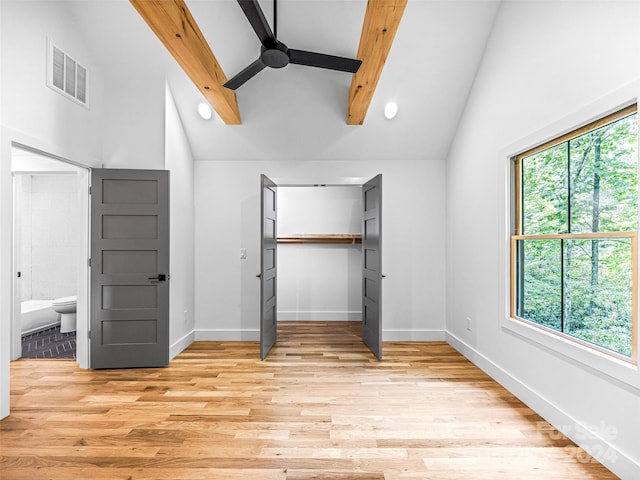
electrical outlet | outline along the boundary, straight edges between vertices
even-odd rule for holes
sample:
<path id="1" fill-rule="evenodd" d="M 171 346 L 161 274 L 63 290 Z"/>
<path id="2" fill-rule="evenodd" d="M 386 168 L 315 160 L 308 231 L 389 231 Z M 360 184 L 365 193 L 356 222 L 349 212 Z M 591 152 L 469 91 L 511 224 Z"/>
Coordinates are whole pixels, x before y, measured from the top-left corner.
<path id="1" fill-rule="evenodd" d="M 247 259 L 247 252 L 246 248 L 241 248 L 240 251 L 240 259 Z"/>
<path id="2" fill-rule="evenodd" d="M 184 322 L 187 323 L 188 321 L 188 310 L 184 310 L 183 313 Z"/>
<path id="3" fill-rule="evenodd" d="M 472 321 L 470 317 L 466 317 L 466 328 L 468 331 L 472 331 Z"/>

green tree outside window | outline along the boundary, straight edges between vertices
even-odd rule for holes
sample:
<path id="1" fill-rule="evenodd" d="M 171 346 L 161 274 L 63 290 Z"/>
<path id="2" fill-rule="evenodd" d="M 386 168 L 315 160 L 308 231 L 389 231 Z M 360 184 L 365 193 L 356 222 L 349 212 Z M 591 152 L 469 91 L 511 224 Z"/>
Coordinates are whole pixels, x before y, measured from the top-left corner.
<path id="1" fill-rule="evenodd" d="M 517 187 L 516 210 L 517 222 L 513 245 L 516 251 L 513 275 L 515 316 L 524 319 L 627 357 L 634 355 L 633 339 L 637 313 L 636 301 L 633 296 L 635 282 L 638 220 L 638 129 L 637 106 L 614 115 L 612 121 L 598 121 L 593 129 L 585 128 L 563 140 L 535 149 L 516 157 Z"/>

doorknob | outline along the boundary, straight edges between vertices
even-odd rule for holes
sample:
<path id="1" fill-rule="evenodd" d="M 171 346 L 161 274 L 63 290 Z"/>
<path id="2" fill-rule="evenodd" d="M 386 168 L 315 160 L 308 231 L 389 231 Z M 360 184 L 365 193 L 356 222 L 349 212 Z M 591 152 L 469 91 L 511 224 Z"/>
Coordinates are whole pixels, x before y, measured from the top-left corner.
<path id="1" fill-rule="evenodd" d="M 149 280 L 155 280 L 159 282 L 164 282 L 169 279 L 167 278 L 170 277 L 166 274 L 158 274 L 157 276 L 153 277 L 148 277 Z"/>

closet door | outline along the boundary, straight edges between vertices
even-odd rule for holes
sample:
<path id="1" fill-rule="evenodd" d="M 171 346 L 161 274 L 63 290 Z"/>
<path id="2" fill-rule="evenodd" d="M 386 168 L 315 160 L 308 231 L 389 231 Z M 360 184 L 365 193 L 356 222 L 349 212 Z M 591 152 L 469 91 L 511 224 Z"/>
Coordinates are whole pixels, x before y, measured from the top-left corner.
<path id="1" fill-rule="evenodd" d="M 260 290 L 261 294 L 260 349 L 261 360 L 265 358 L 276 341 L 277 333 L 277 225 L 277 185 L 265 175 L 261 175 L 261 271 L 259 275 L 261 282 Z"/>
<path id="2" fill-rule="evenodd" d="M 363 185 L 363 224 L 362 253 L 363 257 L 362 292 L 362 337 L 364 342 L 378 359 L 382 359 L 381 284 L 382 277 L 381 268 L 381 198 L 382 176 L 378 175 Z"/>

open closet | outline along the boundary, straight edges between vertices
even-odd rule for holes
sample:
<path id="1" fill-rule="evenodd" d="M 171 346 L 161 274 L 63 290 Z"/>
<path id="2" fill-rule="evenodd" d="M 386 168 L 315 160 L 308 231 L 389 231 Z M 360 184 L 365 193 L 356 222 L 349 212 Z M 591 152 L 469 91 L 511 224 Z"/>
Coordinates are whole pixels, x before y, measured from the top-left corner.
<path id="1" fill-rule="evenodd" d="M 381 282 L 380 263 L 380 231 L 381 175 L 364 185 L 279 185 L 262 176 L 262 267 L 259 276 L 261 280 L 261 357 L 265 357 L 277 338 L 277 320 L 314 321 L 362 321 L 362 339 L 377 357 L 381 358 L 380 297 Z"/>

